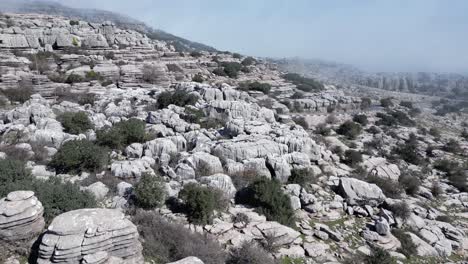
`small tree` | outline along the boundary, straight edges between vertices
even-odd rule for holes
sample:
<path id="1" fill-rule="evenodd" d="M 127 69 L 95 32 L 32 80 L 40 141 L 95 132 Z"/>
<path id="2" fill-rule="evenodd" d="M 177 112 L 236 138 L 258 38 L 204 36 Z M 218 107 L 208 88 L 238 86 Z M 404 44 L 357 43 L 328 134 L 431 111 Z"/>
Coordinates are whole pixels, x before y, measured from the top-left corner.
<path id="1" fill-rule="evenodd" d="M 288 182 L 291 183 L 298 184 L 302 186 L 306 186 L 307 184 L 316 183 L 316 178 L 313 171 L 311 169 L 307 168 L 302 168 L 304 169 L 294 169 L 291 171 L 291 175 L 288 179 Z"/>
<path id="2" fill-rule="evenodd" d="M 358 114 L 353 117 L 353 121 L 362 125 L 362 126 L 366 126 L 368 123 L 368 119 L 366 115 L 364 114 Z"/>
<path id="3" fill-rule="evenodd" d="M 244 66 L 249 66 L 254 64 L 255 62 L 256 64 L 256 60 L 252 57 L 248 57 L 246 58 L 240 63 Z"/>
<path id="4" fill-rule="evenodd" d="M 145 142 L 148 137 L 145 131 L 146 122 L 138 119 L 132 118 L 125 121 L 122 121 L 114 125 L 113 127 L 104 129 L 97 131 L 97 141 L 99 145 L 106 146 L 113 149 L 121 149 L 133 143 L 140 143 Z"/>
<path id="5" fill-rule="evenodd" d="M 393 107 L 394 106 L 393 102 L 391 98 L 384 98 L 380 100 L 381 106 L 387 108 Z"/>
<path id="6" fill-rule="evenodd" d="M 354 139 L 361 133 L 362 129 L 362 128 L 359 124 L 352 121 L 347 121 L 341 125 L 336 132 L 341 135 L 343 135 L 347 137 L 349 139 Z"/>
<path id="7" fill-rule="evenodd" d="M 215 189 L 198 185 L 194 183 L 190 183 L 185 186 L 179 194 L 179 198 L 183 200 L 186 208 L 187 214 L 189 221 L 195 224 L 205 225 L 212 223 L 214 217 L 215 211 L 225 210 L 226 206 L 226 202 L 221 192 Z"/>
<path id="8" fill-rule="evenodd" d="M 372 100 L 370 98 L 366 97 L 364 98 L 362 98 L 361 101 L 360 107 L 362 110 L 366 110 L 366 109 L 370 108 L 370 107 L 372 104 Z"/>
<path id="9" fill-rule="evenodd" d="M 264 214 L 269 221 L 276 221 L 284 225 L 295 226 L 295 214 L 291 204 L 290 198 L 283 192 L 280 181 L 274 180 L 270 180 L 264 177 L 263 177 L 256 180 L 242 193 L 238 195 L 237 199 L 239 202 L 248 204 L 257 208 L 260 213 Z"/>
<path id="10" fill-rule="evenodd" d="M 203 83 L 204 81 L 204 79 L 202 75 L 200 74 L 195 74 L 197 75 L 193 76 L 192 81 L 200 83 Z"/>
<path id="11" fill-rule="evenodd" d="M 160 206 L 164 203 L 166 195 L 165 189 L 161 178 L 157 176 L 153 176 L 148 174 L 144 174 L 141 178 L 139 182 L 135 186 L 134 191 L 136 203 L 139 207 L 146 209 L 152 209 Z"/>
<path id="12" fill-rule="evenodd" d="M 198 97 L 195 95 L 181 90 L 177 90 L 173 92 L 168 91 L 164 92 L 162 92 L 158 97 L 156 107 L 158 109 L 162 109 L 166 108 L 170 105 L 173 104 L 182 107 L 184 107 L 188 105 L 193 105 L 198 101 Z"/>
<path id="13" fill-rule="evenodd" d="M 450 152 L 456 154 L 462 152 L 462 148 L 461 148 L 459 143 L 458 141 L 454 139 L 450 139 L 445 145 L 444 148 L 443 146 L 444 151 Z"/>
<path id="14" fill-rule="evenodd" d="M 93 125 L 89 119 L 88 115 L 84 112 L 66 112 L 60 115 L 59 115 L 57 119 L 59 120 L 64 128 L 65 132 L 73 134 L 79 134 L 93 128 Z"/>
<path id="15" fill-rule="evenodd" d="M 358 151 L 351 149 L 349 149 L 345 151 L 345 162 L 352 167 L 356 167 L 357 165 L 363 161 L 363 159 L 362 154 Z"/>
<path id="16" fill-rule="evenodd" d="M 83 171 L 88 171 L 93 172 L 98 171 L 104 168 L 108 161 L 107 151 L 104 149 L 87 140 L 70 140 L 63 144 L 61 147 L 53 157 L 49 165 L 56 170 L 57 173 L 79 173 Z"/>

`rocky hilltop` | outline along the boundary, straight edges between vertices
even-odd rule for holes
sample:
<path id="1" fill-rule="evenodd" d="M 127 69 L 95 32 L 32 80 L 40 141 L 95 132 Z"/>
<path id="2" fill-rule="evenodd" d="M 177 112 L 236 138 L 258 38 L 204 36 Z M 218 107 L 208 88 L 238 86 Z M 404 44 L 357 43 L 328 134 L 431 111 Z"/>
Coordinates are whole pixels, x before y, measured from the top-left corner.
<path id="1" fill-rule="evenodd" d="M 437 115 L 423 103 L 434 98 L 390 98 L 379 92 L 366 97 L 340 87 L 279 69 L 278 64 L 229 52 L 179 51 L 170 43 L 153 39 L 137 31 L 121 28 L 111 22 L 96 23 L 52 15 L 11 13 L 0 15 L 0 84 L 1 94 L 0 194 L 0 260 L 15 264 L 27 257 L 30 263 L 254 263 L 393 263 L 462 263 L 468 252 L 466 211 L 468 207 L 466 164 L 467 146 L 466 117 L 464 113 Z"/>

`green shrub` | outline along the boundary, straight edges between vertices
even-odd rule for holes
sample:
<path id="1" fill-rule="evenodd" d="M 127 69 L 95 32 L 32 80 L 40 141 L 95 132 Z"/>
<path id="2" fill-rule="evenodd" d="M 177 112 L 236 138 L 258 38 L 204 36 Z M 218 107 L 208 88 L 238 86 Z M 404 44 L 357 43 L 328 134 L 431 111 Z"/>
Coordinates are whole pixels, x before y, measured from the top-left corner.
<path id="1" fill-rule="evenodd" d="M 204 225 L 212 223 L 214 217 L 215 211 L 220 211 L 226 209 L 226 202 L 224 198 L 222 193 L 218 190 L 211 188 L 203 186 L 198 185 L 193 183 L 190 183 L 185 186 L 179 194 L 179 198 L 183 200 L 186 210 L 189 221 L 195 224 Z"/>
<path id="2" fill-rule="evenodd" d="M 170 222 L 164 219 L 158 214 L 154 212 L 138 210 L 136 214 L 133 216 L 132 221 L 138 228 L 142 240 L 143 250 L 143 254 L 148 261 L 158 263 L 167 263 L 179 260 L 191 256 L 197 257 L 207 264 L 214 264 L 225 263 L 225 252 L 219 244 L 209 236 L 192 231 L 188 229 L 181 224 Z"/>
<path id="3" fill-rule="evenodd" d="M 410 109 L 413 109 L 413 103 L 410 101 L 401 101 L 400 104 L 400 106 Z"/>
<path id="4" fill-rule="evenodd" d="M 283 193 L 281 183 L 276 180 L 270 180 L 264 177 L 263 177 L 256 180 L 237 196 L 237 201 L 256 207 L 259 213 L 264 214 L 269 221 L 276 221 L 284 225 L 295 227 L 295 214 L 293 209 L 291 206 L 291 202 L 289 196 Z"/>
<path id="5" fill-rule="evenodd" d="M 199 57 L 203 56 L 203 54 L 201 52 L 197 51 L 192 51 L 190 54 L 190 56 L 198 58 Z"/>
<path id="6" fill-rule="evenodd" d="M 252 57 L 248 57 L 246 58 L 240 63 L 244 66 L 250 66 L 256 63 L 256 60 Z"/>
<path id="7" fill-rule="evenodd" d="M 319 126 L 318 124 L 315 130 L 315 133 L 325 136 L 329 136 L 331 133 L 331 128 L 326 125 L 328 124 L 324 123 L 320 123 Z"/>
<path id="8" fill-rule="evenodd" d="M 97 138 L 97 143 L 102 146 L 106 146 L 113 149 L 122 149 L 127 146 L 133 143 L 142 143 L 148 140 L 148 136 L 145 131 L 146 122 L 138 119 L 132 118 L 125 121 L 122 121 L 109 128 L 98 130 L 96 134 Z"/>
<path id="9" fill-rule="evenodd" d="M 0 197 L 4 197 L 9 193 L 13 191 L 24 190 L 29 190 L 34 191 L 36 196 L 41 202 L 44 208 L 44 217 L 47 223 L 51 221 L 55 216 L 68 211 L 77 209 L 95 207 L 96 203 L 91 193 L 80 191 L 78 186 L 69 182 L 62 182 L 60 178 L 56 177 L 52 177 L 45 181 L 33 177 L 30 170 L 26 169 L 24 162 L 16 160 L 5 159 L 0 161 Z"/>
<path id="10" fill-rule="evenodd" d="M 37 197 L 44 207 L 44 217 L 47 222 L 49 222 L 55 217 L 65 212 L 83 208 L 93 208 L 97 206 L 94 196 L 89 192 L 80 190 L 80 187 L 76 184 L 68 182 L 63 182 L 59 177 L 52 177 L 45 181 L 41 180 L 34 180 L 33 185 L 33 189 L 35 192 Z"/>
<path id="11" fill-rule="evenodd" d="M 177 90 L 173 92 L 166 91 L 168 92 L 163 92 L 159 95 L 157 100 L 156 107 L 158 109 L 162 109 L 166 108 L 170 105 L 173 104 L 178 106 L 183 107 L 187 105 L 193 105 L 198 101 L 198 97 L 196 95 L 188 93 L 184 91 L 180 90 Z"/>
<path id="12" fill-rule="evenodd" d="M 65 82 L 69 84 L 79 83 L 84 82 L 85 79 L 81 76 L 77 74 L 72 73 L 66 78 Z"/>
<path id="13" fill-rule="evenodd" d="M 192 81 L 200 83 L 203 83 L 204 81 L 204 79 L 202 75 L 200 74 L 195 74 L 197 75 L 193 76 Z"/>
<path id="14" fill-rule="evenodd" d="M 157 176 L 153 176 L 148 174 L 144 174 L 134 188 L 135 199 L 136 205 L 142 208 L 147 209 L 152 209 L 161 206 L 164 202 L 166 197 L 165 188 L 164 184 L 161 178 Z"/>
<path id="15" fill-rule="evenodd" d="M 443 150 L 452 153 L 457 154 L 463 151 L 458 141 L 454 139 L 451 139 L 444 145 Z"/>
<path id="16" fill-rule="evenodd" d="M 96 73 L 96 72 L 92 70 L 87 72 L 86 71 L 85 80 L 87 81 L 91 81 L 95 80 L 99 81 L 103 81 L 105 79 L 99 74 L 101 73 Z"/>
<path id="17" fill-rule="evenodd" d="M 353 120 L 353 121 L 362 125 L 362 126 L 366 126 L 368 123 L 368 119 L 366 115 L 362 114 L 356 114 L 358 115 L 354 115 Z"/>
<path id="18" fill-rule="evenodd" d="M 238 53 L 233 53 L 232 57 L 233 55 L 233 58 L 240 59 L 242 58 L 242 55 Z"/>
<path id="19" fill-rule="evenodd" d="M 69 23 L 71 26 L 79 25 L 79 21 L 74 20 L 70 20 Z"/>
<path id="20" fill-rule="evenodd" d="M 405 202 L 398 202 L 389 206 L 389 210 L 392 212 L 395 217 L 398 217 L 404 220 L 405 221 L 411 214 L 411 210 L 407 203 Z"/>
<path id="21" fill-rule="evenodd" d="M 381 106 L 387 108 L 393 107 L 394 106 L 393 102 L 391 98 L 384 98 L 380 100 Z"/>
<path id="22" fill-rule="evenodd" d="M 355 167 L 364 160 L 363 159 L 361 152 L 351 149 L 349 149 L 344 152 L 345 157 L 344 162 L 350 166 L 353 167 Z"/>
<path id="23" fill-rule="evenodd" d="M 370 108 L 370 107 L 372 104 L 372 100 L 370 98 L 366 97 L 364 98 L 362 98 L 361 101 L 360 108 L 363 110 Z"/>
<path id="24" fill-rule="evenodd" d="M 383 192 L 386 196 L 395 199 L 400 198 L 403 191 L 400 186 L 399 183 L 392 180 L 382 178 L 375 176 L 368 176 L 366 179 L 367 182 L 376 184 Z"/>
<path id="25" fill-rule="evenodd" d="M 223 67 L 223 69 L 226 75 L 231 78 L 237 78 L 238 76 L 239 71 L 241 71 L 242 67 L 243 66 L 239 63 L 235 62 L 224 62 L 221 64 Z"/>
<path id="26" fill-rule="evenodd" d="M 239 89 L 245 91 L 260 91 L 264 93 L 264 94 L 268 94 L 269 93 L 271 89 L 271 85 L 267 83 L 261 83 L 257 81 L 253 81 L 255 82 L 243 82 L 239 84 Z"/>
<path id="27" fill-rule="evenodd" d="M 24 188 L 29 185 L 29 183 L 32 179 L 31 172 L 25 166 L 25 162 L 17 160 L 9 159 L 0 159 L 0 197 L 5 197 L 9 192 L 17 190 L 24 190 Z"/>
<path id="28" fill-rule="evenodd" d="M 61 147 L 53 157 L 49 165 L 56 170 L 57 173 L 78 173 L 85 171 L 95 172 L 104 169 L 108 161 L 108 157 L 106 149 L 102 148 L 87 140 L 70 140 L 63 144 Z"/>
<path id="29" fill-rule="evenodd" d="M 313 171 L 312 170 L 307 168 L 302 168 L 304 169 L 294 169 L 291 171 L 291 175 L 288 179 L 288 183 L 298 184 L 302 186 L 305 186 L 312 183 L 316 183 L 316 178 Z"/>
<path id="30" fill-rule="evenodd" d="M 51 52 L 45 52 L 41 51 L 34 54 L 31 54 L 26 57 L 32 62 L 29 66 L 30 70 L 34 71 L 38 71 L 41 74 L 51 70 L 50 68 L 49 61 L 50 60 L 52 59 L 56 61 L 58 60 L 58 56 L 55 53 Z"/>
<path id="31" fill-rule="evenodd" d="M 233 248 L 230 253 L 230 255 L 226 263 L 227 264 L 261 264 L 274 263 L 273 258 L 262 248 L 254 242 L 245 242 L 238 248 Z"/>
<path id="32" fill-rule="evenodd" d="M 336 132 L 341 135 L 345 136 L 349 139 L 354 139 L 361 133 L 362 129 L 362 128 L 359 124 L 352 121 L 347 121 L 341 125 L 340 126 L 337 130 Z"/>
<path id="33" fill-rule="evenodd" d="M 83 133 L 89 129 L 90 129 L 94 128 L 88 116 L 85 112 L 66 112 L 60 115 L 59 115 L 57 119 L 59 120 L 64 128 L 64 131 L 68 133 L 74 134 L 78 134 Z"/>
<path id="34" fill-rule="evenodd" d="M 431 127 L 429 130 L 429 134 L 435 138 L 437 138 L 437 139 L 441 137 L 441 133 L 440 133 L 439 129 L 435 128 L 436 127 Z"/>
<path id="35" fill-rule="evenodd" d="M 376 122 L 376 125 L 383 126 L 395 126 L 399 125 L 409 127 L 415 126 L 415 122 L 405 113 L 400 111 L 390 111 L 386 114 L 380 112 L 375 115 L 379 118 L 381 119 Z"/>
<path id="36" fill-rule="evenodd" d="M 408 258 L 412 258 L 410 257 L 415 256 L 418 254 L 417 247 L 413 242 L 413 241 L 410 235 L 405 233 L 406 232 L 400 229 L 392 229 L 392 234 L 400 241 L 401 245 L 401 247 L 397 250 L 401 253 L 403 254 Z"/>
<path id="37" fill-rule="evenodd" d="M 421 184 L 421 182 L 419 178 L 415 175 L 410 175 L 409 172 L 405 172 L 401 175 L 400 176 L 399 181 L 400 185 L 405 191 L 408 195 L 413 195 L 417 194 L 418 191 Z"/>
<path id="38" fill-rule="evenodd" d="M 364 256 L 364 261 L 360 263 L 369 264 L 396 264 L 397 262 L 390 254 L 390 253 L 383 249 L 378 247 L 373 247 L 370 255 L 365 257 Z"/>
<path id="39" fill-rule="evenodd" d="M 282 76 L 285 80 L 287 80 L 291 82 L 297 86 L 297 89 L 301 90 L 305 92 L 317 92 L 322 90 L 325 88 L 323 84 L 313 79 L 304 77 L 298 74 L 294 73 L 289 73 Z"/>
<path id="40" fill-rule="evenodd" d="M 398 146 L 393 149 L 393 153 L 399 156 L 399 157 L 407 162 L 417 165 L 421 165 L 424 161 L 418 152 L 418 148 L 419 144 L 415 134 L 411 133 L 409 137 L 405 142 L 406 143 L 399 146 Z"/>
<path id="41" fill-rule="evenodd" d="M 217 68 L 213 70 L 213 74 L 215 74 L 215 75 L 224 77 L 227 76 L 226 71 L 225 73 L 224 68 L 220 67 L 218 68 Z"/>
<path id="42" fill-rule="evenodd" d="M 10 88 L 3 90 L 2 89 L 2 94 L 6 96 L 10 102 L 18 102 L 22 104 L 23 103 L 30 99 L 30 98 L 34 91 L 32 87 L 32 85 L 24 85 L 24 81 L 20 81 L 19 86 L 18 88 Z"/>

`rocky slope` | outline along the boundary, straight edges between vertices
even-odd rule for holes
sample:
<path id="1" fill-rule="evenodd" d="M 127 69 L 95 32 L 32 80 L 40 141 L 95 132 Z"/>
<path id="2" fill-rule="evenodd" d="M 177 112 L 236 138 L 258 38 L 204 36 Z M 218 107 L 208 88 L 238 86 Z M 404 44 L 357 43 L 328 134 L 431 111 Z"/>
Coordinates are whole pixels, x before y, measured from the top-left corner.
<path id="1" fill-rule="evenodd" d="M 466 118 L 464 113 L 441 118 L 425 108 L 418 109 L 420 101 L 408 102 L 392 99 L 383 108 L 378 102 L 382 94 L 375 93 L 372 100 L 348 93 L 326 82 L 323 87 L 308 79 L 283 75 L 276 64 L 231 53 L 203 52 L 176 52 L 174 46 L 129 29 L 122 29 L 110 22 L 94 23 L 40 14 L 3 14 L 0 18 L 0 85 L 2 92 L 1 157 L 7 160 L 20 150 L 34 180 L 55 179 L 80 184 L 83 191 L 92 193 L 101 209 L 81 209 L 57 215 L 39 238 L 36 231 L 42 228 L 40 201 L 30 192 L 13 193 L 0 201 L 0 210 L 21 203 L 21 208 L 1 211 L 0 238 L 8 239 L 27 230 L 38 247 L 38 263 L 143 263 L 142 254 L 151 253 L 145 240 L 151 237 L 143 231 L 143 220 L 134 225 L 123 213 L 131 214 L 139 204 L 134 202 L 139 184 L 147 175 L 160 179 L 169 202 L 151 209 L 153 214 L 182 226 L 182 232 L 201 233 L 215 240 L 228 255 L 249 242 L 267 249 L 268 263 L 343 263 L 362 256 L 373 257 L 378 247 L 399 262 L 418 263 L 462 262 L 468 252 L 466 153 L 467 145 L 463 128 Z M 120 130 L 103 139 L 102 133 L 127 123 L 142 124 L 144 136 L 129 140 L 118 146 L 107 143 L 106 156 L 110 160 L 93 171 L 67 171 L 53 162 L 70 142 L 88 142 L 93 145 L 105 144 L 124 133 Z M 174 205 L 184 200 L 184 193 L 192 184 L 220 192 L 229 205 L 201 226 L 186 212 L 181 212 Z M 288 202 L 275 204 L 266 210 L 240 200 L 246 186 L 258 179 L 272 179 Z M 83 112 L 90 125 L 81 131 L 73 131 L 63 115 Z M 215 263 L 206 255 L 194 251 L 190 257 L 175 263 Z M 279 207 L 295 216 L 273 218 Z M 34 212 L 24 223 L 14 218 L 29 210 Z M 9 226 L 24 226 L 28 227 L 20 232 Z M 76 147 L 69 157 L 83 151 Z M 12 252 L 14 259 L 20 253 Z"/>

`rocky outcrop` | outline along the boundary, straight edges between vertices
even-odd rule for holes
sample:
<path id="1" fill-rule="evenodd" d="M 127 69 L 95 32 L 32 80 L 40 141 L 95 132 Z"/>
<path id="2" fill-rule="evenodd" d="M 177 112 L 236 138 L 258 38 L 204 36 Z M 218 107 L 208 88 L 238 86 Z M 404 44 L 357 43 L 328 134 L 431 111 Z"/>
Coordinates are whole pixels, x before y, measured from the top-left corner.
<path id="1" fill-rule="evenodd" d="M 347 199 L 349 204 L 358 203 L 362 203 L 366 204 L 377 203 L 377 204 L 383 202 L 386 198 L 382 191 L 377 185 L 368 183 L 357 179 L 351 178 L 341 178 L 339 184 L 338 188 L 339 192 L 343 194 L 346 199 Z"/>
<path id="2" fill-rule="evenodd" d="M 143 260 L 141 252 L 142 248 L 138 238 L 138 234 L 136 226 L 126 218 L 123 213 L 117 210 L 109 209 L 81 209 L 62 214 L 56 217 L 49 226 L 41 240 L 39 248 L 39 255 L 38 264 L 61 263 L 106 263 L 111 256 L 123 259 L 124 263 L 135 264 L 142 264 Z"/>
<path id="3" fill-rule="evenodd" d="M 204 262 L 198 258 L 196 257 L 186 257 L 188 258 L 181 259 L 181 260 L 169 263 L 166 264 L 204 264 Z"/>
<path id="4" fill-rule="evenodd" d="M 5 197 L 0 200 L 0 239 L 5 240 L 16 240 L 29 239 L 39 234 L 43 231 L 45 223 L 44 221 L 43 214 L 44 209 L 40 201 L 34 196 L 34 192 L 30 191 L 16 191 L 10 193 Z"/>

